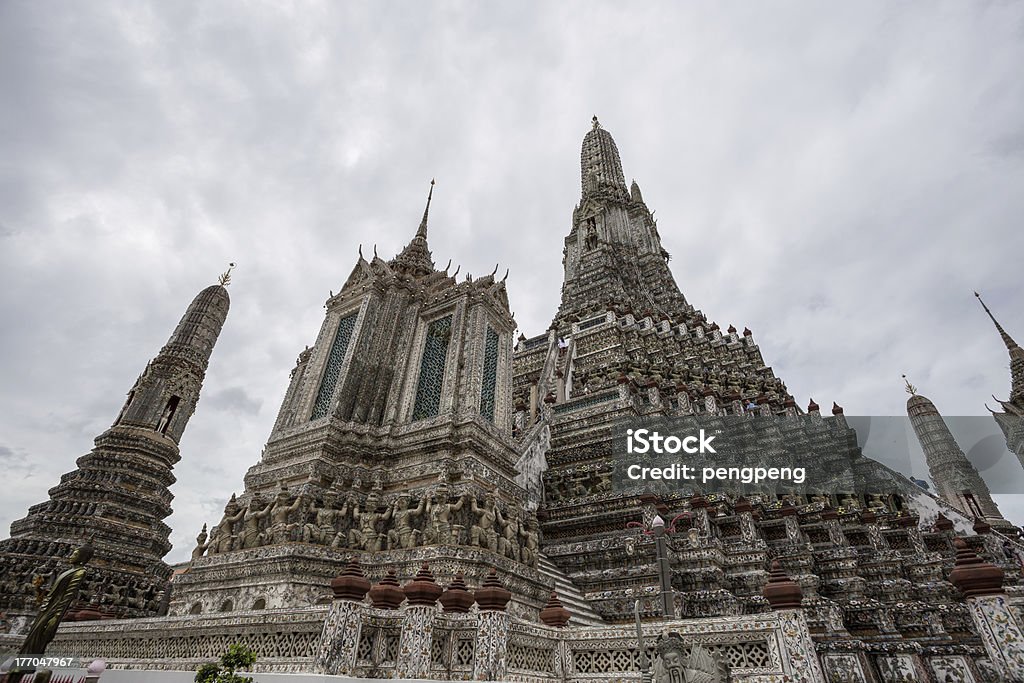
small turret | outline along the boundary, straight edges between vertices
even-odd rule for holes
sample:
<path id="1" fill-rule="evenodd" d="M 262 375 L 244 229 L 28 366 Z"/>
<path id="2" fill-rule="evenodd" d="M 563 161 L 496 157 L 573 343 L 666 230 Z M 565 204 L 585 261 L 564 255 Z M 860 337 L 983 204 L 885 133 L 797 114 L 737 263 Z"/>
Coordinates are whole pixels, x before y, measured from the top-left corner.
<path id="1" fill-rule="evenodd" d="M 928 398 L 917 393 L 917 388 L 903 375 L 906 390 L 910 397 L 907 402 L 907 411 L 911 424 L 923 450 L 936 493 L 951 505 L 970 517 L 983 517 L 995 525 L 1010 526 L 1003 518 L 986 485 L 975 467 L 967 458 L 957 443 L 936 407 Z"/>
<path id="2" fill-rule="evenodd" d="M 643 204 L 644 202 L 640 188 L 636 180 L 634 179 L 631 184 L 630 191 L 630 195 L 633 202 Z"/>

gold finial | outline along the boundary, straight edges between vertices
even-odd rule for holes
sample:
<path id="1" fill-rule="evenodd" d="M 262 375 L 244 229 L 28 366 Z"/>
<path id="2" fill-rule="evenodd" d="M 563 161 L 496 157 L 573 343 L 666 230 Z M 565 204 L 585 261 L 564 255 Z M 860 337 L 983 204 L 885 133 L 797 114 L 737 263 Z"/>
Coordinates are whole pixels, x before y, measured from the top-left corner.
<path id="1" fill-rule="evenodd" d="M 233 263 L 229 263 L 229 268 L 223 273 L 218 277 L 218 283 L 222 286 L 228 286 L 231 281 L 231 271 L 235 266 L 237 264 Z"/>
<path id="2" fill-rule="evenodd" d="M 906 392 L 912 395 L 917 395 L 917 390 L 916 386 L 912 385 L 905 374 L 901 375 L 905 382 L 906 386 L 905 388 Z"/>

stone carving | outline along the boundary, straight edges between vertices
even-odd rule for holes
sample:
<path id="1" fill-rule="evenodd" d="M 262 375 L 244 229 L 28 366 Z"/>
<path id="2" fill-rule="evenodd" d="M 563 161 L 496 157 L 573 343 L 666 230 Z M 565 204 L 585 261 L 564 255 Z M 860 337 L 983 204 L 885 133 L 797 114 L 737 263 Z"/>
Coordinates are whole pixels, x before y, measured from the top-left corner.
<path id="1" fill-rule="evenodd" d="M 273 504 L 264 509 L 262 516 L 269 510 L 270 514 L 270 525 L 261 538 L 260 545 L 285 543 L 290 540 L 290 534 L 296 525 L 290 522 L 289 518 L 292 512 L 298 509 L 305 500 L 305 496 L 300 493 L 293 502 L 289 503 L 290 497 L 288 490 L 282 483 Z"/>
<path id="2" fill-rule="evenodd" d="M 196 539 L 197 546 L 192 550 L 192 559 L 194 560 L 203 556 L 209 547 L 212 541 L 212 537 L 208 542 L 207 526 L 205 523 Z"/>
<path id="3" fill-rule="evenodd" d="M 426 535 L 427 544 L 448 545 L 457 543 L 458 539 L 451 521 L 451 515 L 459 511 L 463 508 L 466 498 L 461 496 L 455 504 L 449 503 L 449 491 L 447 485 L 440 484 L 430 498 L 427 505 L 427 511 L 429 518 L 429 523 Z"/>
<path id="4" fill-rule="evenodd" d="M 353 504 L 352 515 L 358 526 L 350 531 L 349 543 L 352 547 L 374 552 L 381 551 L 383 544 L 383 536 L 380 531 L 379 526 L 390 519 L 394 508 L 389 508 L 383 513 L 378 512 L 380 497 L 376 491 L 372 491 L 367 497 L 363 511 L 359 510 L 358 504 Z"/>
<path id="5" fill-rule="evenodd" d="M 540 538 L 539 523 L 536 516 L 533 512 L 529 512 L 526 517 L 526 521 L 525 525 L 520 525 L 520 536 L 522 540 L 520 551 L 520 560 L 525 564 L 532 567 L 536 567 L 539 561 L 540 543 Z"/>
<path id="6" fill-rule="evenodd" d="M 475 497 L 471 498 L 471 510 L 478 517 L 478 521 L 471 526 L 471 544 L 480 547 L 485 547 L 493 552 L 498 552 L 498 534 L 495 527 L 499 514 L 495 506 L 495 496 L 493 492 L 488 492 L 484 497 L 484 507 L 479 506 Z"/>
<path id="7" fill-rule="evenodd" d="M 496 511 L 497 521 L 502 530 L 501 536 L 498 539 L 498 543 L 497 552 L 501 555 L 517 561 L 521 559 L 521 555 L 519 543 L 519 538 L 522 534 L 523 530 L 517 514 L 514 509 L 510 509 L 507 517 L 503 517 L 499 511 Z"/>
<path id="8" fill-rule="evenodd" d="M 687 646 L 678 634 L 671 633 L 662 636 L 656 646 L 656 655 L 652 669 L 654 683 L 727 683 L 729 676 L 728 666 L 714 657 L 707 649 L 699 645 Z"/>
<path id="9" fill-rule="evenodd" d="M 400 548 L 407 549 L 412 548 L 418 545 L 422 534 L 421 530 L 413 528 L 412 520 L 418 519 L 426 509 L 428 499 L 425 497 L 421 499 L 419 505 L 414 509 L 409 508 L 411 497 L 407 494 L 401 494 L 396 500 L 391 510 L 393 528 L 388 533 L 388 549 Z"/>
<path id="10" fill-rule="evenodd" d="M 338 522 L 347 516 L 349 503 L 347 499 L 340 509 L 335 508 L 339 496 L 334 492 L 325 493 L 322 505 L 317 505 L 316 501 L 310 501 L 308 512 L 312 521 L 305 524 L 302 530 L 302 541 L 308 543 L 314 543 L 322 545 L 328 545 L 335 548 L 347 546 L 346 534 L 338 530 Z"/>
<path id="11" fill-rule="evenodd" d="M 225 517 L 224 523 L 231 525 L 239 521 L 243 522 L 241 532 L 236 537 L 232 544 L 232 549 L 249 549 L 261 545 L 264 538 L 260 531 L 260 521 L 271 513 L 273 503 L 264 504 L 258 493 L 254 493 L 248 505 L 231 517 Z"/>

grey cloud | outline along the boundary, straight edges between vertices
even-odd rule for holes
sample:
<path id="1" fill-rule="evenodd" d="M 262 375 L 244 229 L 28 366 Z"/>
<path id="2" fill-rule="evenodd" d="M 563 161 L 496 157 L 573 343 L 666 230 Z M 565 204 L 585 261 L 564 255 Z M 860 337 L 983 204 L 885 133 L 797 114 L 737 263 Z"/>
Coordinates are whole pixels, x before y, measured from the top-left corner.
<path id="1" fill-rule="evenodd" d="M 243 387 L 231 387 L 220 391 L 211 392 L 208 402 L 214 410 L 240 413 L 246 415 L 257 415 L 264 400 L 249 395 Z"/>
<path id="2" fill-rule="evenodd" d="M 0 507 L 0 529 L 24 514 L 112 421 L 133 381 L 169 335 L 191 297 L 235 260 L 232 309 L 208 371 L 204 395 L 181 444 L 183 458 L 176 470 L 173 560 L 187 557 L 193 533 L 218 510 L 260 454 L 299 350 L 315 340 L 328 290 L 338 291 L 355 262 L 357 246 L 389 256 L 416 230 L 430 177 L 438 178 L 429 234 L 435 260 L 479 275 L 508 266 L 510 299 L 525 335 L 543 332 L 559 303 L 562 240 L 579 194 L 579 144 L 595 112 L 618 141 L 627 178 L 635 176 L 657 218 L 677 281 L 689 300 L 723 325 L 750 326 L 768 361 L 800 400 L 837 401 L 851 414 L 903 414 L 902 371 L 947 414 L 984 415 L 984 401 L 1007 392 L 1006 352 L 970 292 L 980 288 L 1007 328 L 1024 339 L 1016 255 L 1022 252 L 1020 122 L 1024 117 L 1020 4 L 947 2 L 941 7 L 911 3 L 712 5 L 576 3 L 381 5 L 377 3 L 262 5 L 235 3 L 0 3 L 0 236 L 0 385 L 0 434 L 39 463 L 21 498 Z M 229 478 L 204 476 L 201 467 L 219 467 Z"/>

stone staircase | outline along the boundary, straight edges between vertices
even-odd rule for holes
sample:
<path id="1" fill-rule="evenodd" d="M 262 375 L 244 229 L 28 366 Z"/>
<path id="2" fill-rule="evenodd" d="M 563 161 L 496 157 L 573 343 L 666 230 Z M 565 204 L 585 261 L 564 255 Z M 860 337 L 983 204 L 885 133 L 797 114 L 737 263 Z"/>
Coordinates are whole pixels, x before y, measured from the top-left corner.
<path id="1" fill-rule="evenodd" d="M 563 605 L 571 614 L 570 625 L 581 626 L 595 626 L 604 624 L 603 620 L 591 607 L 577 586 L 544 554 L 540 553 L 538 559 L 538 570 L 547 578 Z"/>

